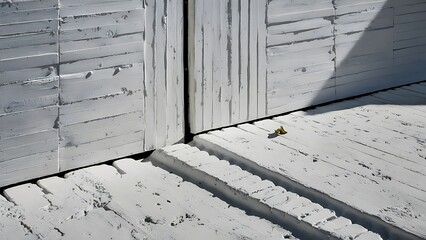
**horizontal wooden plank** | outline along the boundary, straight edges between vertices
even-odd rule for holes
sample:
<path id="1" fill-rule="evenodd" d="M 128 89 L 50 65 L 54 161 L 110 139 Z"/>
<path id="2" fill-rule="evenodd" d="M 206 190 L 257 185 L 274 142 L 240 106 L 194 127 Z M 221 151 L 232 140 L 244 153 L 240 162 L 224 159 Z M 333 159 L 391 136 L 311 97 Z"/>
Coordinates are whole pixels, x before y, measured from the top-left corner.
<path id="1" fill-rule="evenodd" d="M 283 69 L 272 71 L 268 69 L 268 79 L 271 78 L 273 79 L 286 78 L 305 75 L 306 74 L 325 71 L 329 70 L 333 70 L 335 68 L 334 64 L 330 64 L 330 62 L 325 62 L 327 63 L 318 63 L 301 67 L 292 68 L 284 70 Z"/>
<path id="2" fill-rule="evenodd" d="M 52 66 L 56 66 L 59 62 L 59 57 L 57 53 L 46 53 L 44 54 L 35 55 L 29 56 L 21 57 L 5 59 L 1 59 L 0 62 L 0 72 L 5 71 L 9 71 L 23 69 L 41 67 Z"/>
<path id="3" fill-rule="evenodd" d="M 335 42 L 336 40 L 336 45 L 339 45 L 347 43 L 353 43 L 355 47 L 358 43 L 362 45 L 367 45 L 370 41 L 374 46 L 379 47 L 381 40 L 382 40 L 387 43 L 393 41 L 393 35 L 392 35 L 394 32 L 392 28 L 384 28 L 386 29 L 382 29 L 370 31 L 363 31 L 344 34 L 336 35 Z M 379 38 L 383 36 L 383 40 Z"/>
<path id="4" fill-rule="evenodd" d="M 382 75 L 384 76 L 372 77 L 368 77 L 361 81 L 361 80 L 348 83 L 349 84 L 337 85 L 336 88 L 336 97 L 340 98 L 359 95 L 362 94 L 392 87 L 406 84 L 410 83 L 407 79 L 399 78 L 390 78 L 389 75 Z M 339 76 L 336 80 L 339 81 Z"/>
<path id="5" fill-rule="evenodd" d="M 57 76 L 57 69 L 51 66 L 51 67 L 32 68 L 26 69 L 8 71 L 0 72 L 0 86 L 9 84 L 14 83 L 21 83 L 25 81 L 30 81 L 45 77 L 53 77 Z"/>
<path id="6" fill-rule="evenodd" d="M 15 159 L 10 161 L 0 163 L 0 186 L 4 186 L 19 182 L 37 178 L 44 176 L 53 174 L 58 172 L 58 164 L 57 160 L 58 154 L 58 150 L 54 151 L 50 151 L 42 153 L 24 157 Z"/>
<path id="7" fill-rule="evenodd" d="M 127 134 L 88 143 L 79 145 L 76 147 L 60 148 L 59 153 L 59 161 L 60 171 L 63 171 L 94 164 L 135 154 L 144 151 L 144 131 L 136 131 L 133 133 Z"/>
<path id="8" fill-rule="evenodd" d="M 54 8 L 58 7 L 58 0 L 41 0 L 39 1 L 36 0 L 32 1 L 6 1 L 8 2 L 3 1 L 0 6 L 0 12 L 1 14 L 5 13 L 16 12 L 25 11 L 36 10 Z"/>
<path id="9" fill-rule="evenodd" d="M 144 111 L 144 97 L 143 92 L 138 91 L 131 95 L 123 94 L 112 95 L 94 99 L 77 102 L 70 104 L 61 105 L 59 111 L 60 115 L 60 121 L 61 125 L 68 125 L 91 121 L 107 117 L 125 114 L 126 113 L 138 111 Z"/>
<path id="10" fill-rule="evenodd" d="M 344 34 L 350 34 L 367 30 L 373 30 L 393 27 L 393 18 L 378 18 L 380 19 L 375 19 L 371 21 L 358 22 L 343 24 L 336 24 L 336 33 L 337 35 Z"/>
<path id="11" fill-rule="evenodd" d="M 90 15 L 102 13 L 109 13 L 118 12 L 129 11 L 137 9 L 142 9 L 142 2 L 139 0 L 122 0 L 124 1 L 89 2 L 79 5 L 75 3 L 68 5 L 63 5 L 61 8 L 61 16 L 65 17 L 68 16 L 73 16 Z M 62 1 L 61 4 L 62 6 Z"/>
<path id="12" fill-rule="evenodd" d="M 287 43 L 291 43 L 298 42 L 296 43 L 305 42 L 310 42 L 314 40 L 321 39 L 322 39 L 333 36 L 334 31 L 334 27 L 330 25 L 325 27 L 317 28 L 310 30 L 303 31 L 303 30 L 299 31 L 279 34 L 272 35 L 268 35 L 267 40 L 267 42 L 268 46 L 279 45 Z"/>
<path id="13" fill-rule="evenodd" d="M 415 12 L 417 13 L 406 14 L 398 16 L 395 16 L 394 23 L 395 21 L 395 24 L 409 23 L 414 22 L 420 21 L 424 21 L 426 20 L 426 16 L 425 12 Z"/>
<path id="14" fill-rule="evenodd" d="M 268 75 L 268 92 L 274 89 L 283 88 L 291 88 L 294 86 L 308 85 L 313 82 L 322 81 L 326 81 L 334 83 L 335 71 L 331 66 L 329 70 L 321 71 L 312 73 L 308 73 L 293 77 L 287 77 L 280 74 L 274 74 Z"/>
<path id="15" fill-rule="evenodd" d="M 304 30 L 310 30 L 323 27 L 331 26 L 332 24 L 332 19 L 316 18 L 312 19 L 305 19 L 297 21 L 280 24 L 274 25 L 267 27 L 267 31 L 268 35 L 273 35 L 286 33 L 295 32 L 300 32 Z"/>
<path id="16" fill-rule="evenodd" d="M 90 81 L 83 81 L 75 83 L 71 81 L 68 83 L 61 83 L 61 93 L 60 98 L 62 104 L 70 103 L 84 100 L 91 99 L 101 98 L 105 96 L 114 95 L 120 94 L 131 95 L 136 92 L 141 91 L 143 86 L 139 79 L 140 75 L 138 73 L 133 75 L 122 75 L 112 78 Z"/>
<path id="17" fill-rule="evenodd" d="M 126 35 L 138 33 L 142 33 L 144 29 L 143 24 L 127 23 L 122 24 L 118 24 L 102 26 L 93 27 L 76 29 L 66 30 L 61 30 L 60 34 L 61 36 L 60 38 L 61 44 L 65 42 L 84 40 L 89 40 L 98 38 L 111 39 L 122 35 Z"/>
<path id="18" fill-rule="evenodd" d="M 56 53 L 57 51 L 57 47 L 56 43 L 52 43 L 54 44 L 46 44 L 36 45 L 30 44 L 26 46 L 14 48 L 0 49 L 0 56 L 2 56 L 2 59 L 18 58 L 30 56 L 39 55 L 49 53 Z"/>
<path id="19" fill-rule="evenodd" d="M 357 1 L 346 2 L 338 1 L 335 2 L 336 10 L 336 15 L 347 15 L 345 14 L 354 15 L 358 15 L 363 14 L 369 12 L 375 12 L 379 14 L 379 12 L 383 10 L 386 11 L 393 10 L 391 9 L 392 5 L 387 1 L 382 0 L 380 1 L 361 1 L 357 0 Z"/>
<path id="20" fill-rule="evenodd" d="M 11 138 L 35 133 L 54 129 L 58 115 L 58 108 L 56 105 L 51 107 L 37 109 L 9 114 L 0 115 L 0 125 L 2 126 L 0 129 L 0 135 L 1 139 Z"/>
<path id="21" fill-rule="evenodd" d="M 44 9 L 27 11 L 9 12 L 0 14 L 0 25 L 15 24 L 19 23 L 32 22 L 46 21 L 57 20 L 58 18 L 58 10 L 55 8 L 47 8 L 49 9 Z"/>
<path id="22" fill-rule="evenodd" d="M 36 81 L 27 81 L 23 83 L 19 84 L 13 84 L 4 86 L 0 86 L 0 114 L 9 113 L 28 110 L 38 108 L 46 107 L 56 105 L 58 102 L 58 97 L 59 77 L 47 77 L 49 78 L 39 79 Z"/>
<path id="23" fill-rule="evenodd" d="M 335 88 L 328 88 L 320 91 L 315 91 L 301 95 L 297 96 L 298 100 L 296 101 L 294 100 L 285 102 L 278 99 L 268 99 L 268 115 L 274 115 L 291 111 L 319 104 L 326 102 L 335 100 Z"/>
<path id="24" fill-rule="evenodd" d="M 335 23 L 338 25 L 341 24 L 346 24 L 358 22 L 372 22 L 373 20 L 377 21 L 379 19 L 393 19 L 394 15 L 392 7 L 387 9 L 379 9 L 375 11 L 362 11 L 359 13 L 353 13 L 352 11 L 348 14 L 343 15 L 336 17 Z"/>
<path id="25" fill-rule="evenodd" d="M 316 18 L 321 17 L 332 16 L 333 10 L 332 1 L 319 1 L 311 2 L 313 1 L 297 2 L 277 1 L 273 1 L 269 3 L 268 10 L 268 23 L 271 24 L 288 21 L 291 19 L 295 20 L 304 19 Z"/>
<path id="26" fill-rule="evenodd" d="M 61 58 L 61 62 L 65 63 L 69 62 L 78 61 L 97 58 L 122 54 L 134 52 L 143 52 L 143 42 L 139 41 L 124 43 L 104 46 L 89 48 L 79 50 L 69 51 L 61 51 L 60 58 Z"/>
<path id="27" fill-rule="evenodd" d="M 317 81 L 302 85 L 297 86 L 293 86 L 290 88 L 282 87 L 284 88 L 278 88 L 268 91 L 267 93 L 270 106 L 279 105 L 283 103 L 288 103 L 300 101 L 307 99 L 310 96 L 315 96 L 311 94 L 314 92 L 321 91 L 326 89 L 333 88 L 335 83 L 333 80 L 332 82 L 325 80 L 327 81 Z M 313 101 L 316 98 L 312 98 Z"/>
<path id="28" fill-rule="evenodd" d="M 61 130 L 60 134 L 61 138 L 60 143 L 60 147 L 74 147 L 83 144 L 101 140 L 104 139 L 132 133 L 139 130 L 139 131 L 144 129 L 143 116 L 143 112 L 137 111 L 114 116 L 104 117 L 100 119 L 80 123 L 71 125 L 61 126 Z"/>
<path id="29" fill-rule="evenodd" d="M 61 0 L 61 6 L 65 7 L 74 6 L 79 6 L 84 5 L 82 6 L 89 4 L 104 3 L 119 2 L 119 0 Z"/>
<path id="30" fill-rule="evenodd" d="M 334 12 L 334 8 L 332 7 L 328 7 L 323 9 L 318 9 L 314 11 L 311 11 L 307 9 L 303 10 L 299 12 L 287 13 L 285 11 L 280 14 L 274 15 L 272 15 L 268 14 L 267 21 L 268 25 L 272 25 L 287 22 L 295 21 L 305 19 L 319 18 L 324 17 L 328 17 L 333 16 Z"/>
<path id="31" fill-rule="evenodd" d="M 420 21 L 405 23 L 395 24 L 394 26 L 394 30 L 396 35 L 402 35 L 406 32 L 418 31 L 422 31 L 423 30 L 426 23 L 426 19 L 425 21 Z"/>
<path id="32" fill-rule="evenodd" d="M 292 58 L 286 58 L 284 54 L 284 56 L 276 56 L 273 58 L 268 59 L 268 68 L 267 66 L 268 71 L 280 71 L 288 69 L 293 69 L 301 67 L 305 67 L 316 64 L 328 63 L 333 66 L 334 66 L 334 62 L 333 61 L 335 57 L 333 52 L 329 52 L 325 51 L 321 53 L 318 53 L 320 54 L 310 56 L 309 58 L 305 58 L 304 56 L 296 58 L 290 59 Z"/>
<path id="33" fill-rule="evenodd" d="M 58 132 L 55 128 L 54 130 L 49 130 L 23 136 L 12 138 L 4 139 L 0 140 L 0 162 L 8 161 L 14 159 L 52 151 L 56 151 L 58 148 Z"/>
<path id="34" fill-rule="evenodd" d="M 96 14 L 84 16 L 63 17 L 63 21 L 61 23 L 61 31 L 69 30 L 73 29 L 96 28 L 103 26 L 114 25 L 126 23 L 135 23 L 143 25 L 144 23 L 144 11 L 141 9 L 137 9 L 135 10 L 127 11 L 110 13 L 104 14 Z"/>
<path id="35" fill-rule="evenodd" d="M 141 76 L 143 73 L 143 68 L 142 64 L 136 64 L 121 68 L 122 67 L 104 69 L 77 74 L 63 75 L 60 88 L 61 94 L 61 104 L 64 104 L 88 99 L 97 98 L 108 95 L 124 94 L 131 95 L 135 92 L 142 90 L 143 84 L 141 80 Z"/>
<path id="36" fill-rule="evenodd" d="M 370 53 L 362 55 L 358 55 L 354 56 L 350 55 L 343 59 L 342 60 L 338 59 L 336 60 L 336 64 L 341 68 L 348 66 L 362 65 L 367 64 L 379 62 L 386 60 L 392 60 L 393 58 L 393 52 L 391 51 L 387 51 L 383 52 L 375 53 Z"/>
<path id="37" fill-rule="evenodd" d="M 395 7 L 395 15 L 403 15 L 413 13 L 422 12 L 426 12 L 426 3 L 422 2 L 423 3 L 416 4 L 404 5 Z"/>
<path id="38" fill-rule="evenodd" d="M 98 47 L 109 46 L 113 45 L 134 42 L 139 42 L 143 45 L 143 33 L 127 33 L 126 35 L 107 38 L 90 38 L 86 39 L 63 42 L 60 43 L 61 49 L 61 53 L 95 48 Z"/>
<path id="39" fill-rule="evenodd" d="M 143 52 L 130 52 L 132 53 L 127 53 L 116 55 L 99 58 L 84 60 L 74 62 L 64 63 L 61 64 L 61 74 L 69 74 L 88 71 L 91 71 L 99 69 L 103 69 L 113 67 L 117 67 L 131 64 L 136 63 L 143 63 Z"/>
<path id="40" fill-rule="evenodd" d="M 394 73 L 393 69 L 389 68 L 378 68 L 380 69 L 376 69 L 367 71 L 363 71 L 343 76 L 339 76 L 336 82 L 337 85 L 341 85 L 353 82 L 359 81 L 363 81 L 367 79 L 375 80 L 380 79 L 382 80 L 386 78 L 392 78 L 392 77 Z"/>
<path id="41" fill-rule="evenodd" d="M 319 48 L 327 46 L 333 46 L 334 44 L 334 39 L 333 37 L 329 37 L 329 38 L 313 40 L 312 41 L 308 41 L 297 43 L 284 44 L 276 46 L 268 46 L 267 50 L 268 56 L 275 54 L 278 54 L 290 52 L 296 52 L 311 49 Z"/>
<path id="42" fill-rule="evenodd" d="M 54 32 L 42 32 L 38 33 L 35 33 L 16 35 L 5 37 L 0 37 L 0 49 L 11 49 L 27 47 L 33 47 L 37 49 L 38 46 L 47 45 L 57 45 L 57 34 L 51 34 Z"/>
<path id="43" fill-rule="evenodd" d="M 54 35 L 58 32 L 58 25 L 59 27 L 58 21 L 42 21 L 38 22 L 34 22 L 24 23 L 9 25 L 0 25 L 0 37 L 3 36 L 17 36 L 21 34 L 28 35 L 26 34 L 35 33 L 48 33 Z"/>
<path id="44" fill-rule="evenodd" d="M 389 69 L 393 67 L 394 63 L 393 59 L 383 59 L 382 61 L 370 62 L 365 63 L 361 63 L 354 65 L 348 65 L 344 67 L 337 67 L 336 70 L 336 76 L 341 76 L 363 72 L 380 69 L 389 68 Z"/>

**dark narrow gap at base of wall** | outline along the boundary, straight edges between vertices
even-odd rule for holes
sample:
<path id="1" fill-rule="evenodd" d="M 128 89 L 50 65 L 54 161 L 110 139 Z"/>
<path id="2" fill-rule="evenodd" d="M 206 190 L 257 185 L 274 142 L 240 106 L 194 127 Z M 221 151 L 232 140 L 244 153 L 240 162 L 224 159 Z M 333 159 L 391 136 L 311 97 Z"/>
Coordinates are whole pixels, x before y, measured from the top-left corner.
<path id="1" fill-rule="evenodd" d="M 62 171 L 58 173 L 52 173 L 52 174 L 27 180 L 12 184 L 0 187 L 0 195 L 2 195 L 3 191 L 6 189 L 26 184 L 33 184 L 37 185 L 37 181 L 42 179 L 46 179 L 52 177 L 57 177 L 64 178 L 66 174 L 83 169 L 90 167 L 98 166 L 101 165 L 105 165 L 112 166 L 115 161 L 127 158 L 129 158 L 133 159 L 137 161 L 142 161 L 148 158 L 154 151 L 155 150 L 152 150 L 145 152 L 118 158 L 106 161 L 107 162 L 101 162 L 68 170 L 66 171 Z"/>
<path id="2" fill-rule="evenodd" d="M 183 56 L 184 78 L 184 143 L 188 143 L 192 141 L 194 136 L 191 132 L 190 127 L 190 119 L 189 114 L 190 104 L 189 81 L 190 81 L 189 76 L 189 38 L 188 40 L 189 34 L 188 30 L 189 28 L 189 14 L 188 10 L 189 6 L 188 4 L 188 0 L 184 0 L 183 3 Z"/>

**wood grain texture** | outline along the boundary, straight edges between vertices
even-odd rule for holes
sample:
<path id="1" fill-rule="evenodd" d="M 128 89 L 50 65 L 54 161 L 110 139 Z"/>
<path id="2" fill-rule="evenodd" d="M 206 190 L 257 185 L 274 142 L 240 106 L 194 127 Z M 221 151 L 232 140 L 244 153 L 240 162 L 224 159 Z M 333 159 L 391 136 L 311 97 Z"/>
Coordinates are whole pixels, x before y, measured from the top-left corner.
<path id="1" fill-rule="evenodd" d="M 58 47 L 58 0 L 43 0 L 39 1 L 29 1 L 5 2 L 0 4 L 0 170 L 0 187 L 10 184 L 57 172 L 58 168 L 57 156 L 58 152 L 58 132 L 57 128 L 59 84 L 58 69 L 59 60 Z"/>
<path id="2" fill-rule="evenodd" d="M 267 114 L 271 115 L 289 111 L 309 105 L 314 98 L 318 98 L 315 103 L 333 100 L 334 96 L 335 62 L 336 53 L 334 47 L 334 12 L 333 1 L 284 1 L 270 1 L 267 14 L 268 23 L 267 30 L 267 83 Z"/>
<path id="3" fill-rule="evenodd" d="M 183 98 L 183 5 L 182 1 L 160 0 L 143 1 L 137 0 L 76 0 L 40 0 L 4 2 L 0 6 L 0 145 L 1 159 L 0 186 L 58 172 L 89 165 L 158 148 L 181 141 L 184 133 Z"/>
<path id="4" fill-rule="evenodd" d="M 183 15 L 182 3 L 171 1 L 150 1 L 142 2 L 138 0 L 114 1 L 66 1 L 62 3 L 61 42 L 60 119 L 60 170 L 66 170 L 122 157 L 150 150 L 180 141 L 183 137 L 183 105 L 182 46 L 182 20 Z"/>
<path id="5" fill-rule="evenodd" d="M 364 0 L 355 1 L 341 0 L 308 0 L 292 1 L 288 0 L 250 1 L 235 0 L 214 2 L 199 0 L 194 0 L 191 4 L 194 13 L 189 17 L 193 24 L 190 37 L 195 39 L 189 46 L 193 49 L 190 69 L 191 75 L 190 119 L 191 131 L 195 133 L 282 113 L 326 102 L 419 81 L 426 79 L 426 72 L 423 67 L 426 62 L 426 32 L 424 26 L 426 22 L 426 6 L 424 1 L 414 0 L 410 1 Z M 223 34 L 225 34 L 229 44 L 224 44 Z M 227 31 L 218 30 L 227 24 Z M 223 18 L 221 11 L 227 14 L 228 18 Z M 217 65 L 217 59 L 222 59 L 221 63 Z"/>
<path id="6" fill-rule="evenodd" d="M 190 55 L 190 119 L 191 131 L 194 133 L 259 118 L 266 114 L 266 1 L 260 1 L 222 0 L 213 2 L 205 0 L 196 0 L 189 3 L 192 12 L 190 22 Z"/>
<path id="7" fill-rule="evenodd" d="M 144 50 L 142 29 L 135 29 L 120 35 L 121 28 L 144 23 L 144 10 L 141 1 L 131 0 L 129 1 L 105 1 L 74 2 L 68 1 L 62 2 L 60 11 L 61 17 L 60 34 L 60 119 L 59 167 L 61 171 L 96 163 L 143 151 L 143 136 L 144 124 L 142 120 L 143 112 L 143 78 L 144 74 L 143 55 Z M 132 104 L 123 112 L 106 111 L 102 108 L 91 110 L 97 113 L 87 116 L 85 111 L 91 102 L 111 104 L 114 100 L 124 105 L 126 97 L 130 100 L 133 95 L 138 99 L 139 104 Z M 96 35 L 99 25 L 107 29 L 114 26 L 117 32 L 109 30 L 103 35 Z M 83 114 L 87 117 L 76 118 L 75 114 Z M 131 145 L 133 149 L 126 146 L 134 142 L 140 143 Z M 123 150 L 117 150 L 117 146 L 123 146 Z M 67 111 L 75 104 L 72 111 Z M 68 37 L 70 33 L 74 33 L 72 37 Z M 127 136 L 126 140 L 119 137 Z"/>

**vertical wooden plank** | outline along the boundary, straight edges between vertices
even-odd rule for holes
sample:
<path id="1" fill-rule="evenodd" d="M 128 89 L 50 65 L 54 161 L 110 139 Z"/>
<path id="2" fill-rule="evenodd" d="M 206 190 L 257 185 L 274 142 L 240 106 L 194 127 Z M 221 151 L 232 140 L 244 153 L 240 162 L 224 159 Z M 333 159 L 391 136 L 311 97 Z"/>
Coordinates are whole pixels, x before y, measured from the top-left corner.
<path id="1" fill-rule="evenodd" d="M 178 24 L 176 14 L 178 10 L 177 7 L 177 1 L 167 0 L 167 48 L 166 55 L 167 67 L 166 71 L 167 79 L 166 77 L 167 87 L 167 105 L 166 103 L 167 111 L 166 113 L 167 117 L 167 144 L 172 144 L 177 134 L 177 101 L 177 95 L 179 91 L 177 87 L 177 68 L 180 67 L 177 60 L 176 37 Z"/>
<path id="2" fill-rule="evenodd" d="M 184 96 L 184 64 L 183 66 L 184 58 L 184 54 L 189 54 L 184 52 L 184 44 L 183 39 L 189 36 L 184 36 L 184 32 L 183 30 L 184 26 L 183 15 L 184 14 L 183 7 L 183 1 L 177 1 L 176 12 L 176 24 L 177 22 L 175 37 L 175 50 L 177 53 L 175 62 L 177 70 L 176 82 L 176 89 L 171 90 L 177 92 L 175 104 L 177 109 L 176 135 L 174 141 L 180 141 L 184 138 L 185 130 L 185 116 L 184 105 L 185 103 L 184 98 L 187 96 Z"/>
<path id="3" fill-rule="evenodd" d="M 241 4 L 240 11 L 240 100 L 240 112 L 239 123 L 248 119 L 248 88 L 249 80 L 248 82 L 249 72 L 249 64 L 248 60 L 249 56 L 249 46 L 248 42 L 249 36 L 249 6 L 250 0 L 244 0 L 239 3 Z"/>
<path id="4" fill-rule="evenodd" d="M 145 104 L 145 112 L 144 116 L 146 125 L 145 138 L 145 150 L 151 150 L 155 149 L 156 145 L 156 117 L 155 86 L 155 60 L 154 62 L 155 47 L 154 49 L 155 41 L 156 29 L 154 24 L 155 16 L 156 0 L 146 0 L 145 9 L 145 32 L 144 55 L 144 65 L 145 71 L 144 88 Z"/>
<path id="5" fill-rule="evenodd" d="M 203 7 L 203 13 L 205 21 L 204 28 L 204 46 L 203 50 L 204 52 L 203 69 L 204 73 L 203 82 L 203 123 L 203 129 L 211 129 L 213 125 L 212 124 L 212 120 L 213 88 L 213 56 L 212 52 L 214 51 L 212 43 L 214 43 L 214 38 L 212 30 L 212 20 L 214 19 L 212 15 L 213 1 L 205 1 Z"/>
<path id="6" fill-rule="evenodd" d="M 232 9 L 229 9 L 230 5 L 230 0 L 221 0 L 220 16 L 221 22 L 221 49 L 223 53 L 221 58 L 222 68 L 222 72 L 221 77 L 222 81 L 221 102 L 222 115 L 221 124 L 223 126 L 229 125 L 231 121 L 231 94 L 232 88 L 230 76 L 231 55 L 230 42 L 230 25 L 229 21 L 228 14 Z"/>
<path id="7" fill-rule="evenodd" d="M 212 43 L 213 47 L 211 48 L 213 56 L 213 70 L 212 99 L 212 112 L 213 110 L 212 119 L 212 127 L 216 128 L 221 126 L 221 105 L 222 77 L 221 73 L 222 71 L 223 63 L 221 62 L 222 58 L 223 50 L 221 43 L 221 25 L 220 10 L 221 0 L 213 1 L 211 10 L 212 14 Z"/>
<path id="8" fill-rule="evenodd" d="M 203 24 L 204 14 L 204 0 L 189 0 L 189 32 L 188 40 L 189 48 L 189 68 L 190 77 L 189 81 L 190 113 L 190 124 L 191 132 L 194 133 L 202 131 L 203 127 L 203 81 L 204 71 L 203 67 L 204 61 L 204 28 Z"/>
<path id="9" fill-rule="evenodd" d="M 257 39 L 258 43 L 257 47 L 258 53 L 258 74 L 257 78 L 258 84 L 258 93 L 257 91 L 258 99 L 258 117 L 260 118 L 266 116 L 267 113 L 266 108 L 267 110 L 266 91 L 267 87 L 266 68 L 267 63 L 266 50 L 266 42 L 267 34 L 266 27 L 267 29 L 266 22 L 267 0 L 257 0 L 258 6 L 257 5 L 258 12 L 258 30 Z"/>
<path id="10" fill-rule="evenodd" d="M 258 31 L 258 0 L 250 0 L 249 11 L 249 40 L 248 38 L 249 44 L 249 59 L 248 57 L 249 65 L 249 74 L 248 78 L 249 82 L 248 87 L 249 94 L 248 99 L 249 111 L 249 115 L 248 119 L 252 120 L 253 119 L 257 118 L 258 114 L 257 108 L 258 106 L 258 90 L 257 86 L 258 84 L 257 79 L 258 73 L 257 75 L 258 63 L 258 48 L 257 50 L 258 45 L 257 41 Z"/>
<path id="11" fill-rule="evenodd" d="M 155 46 L 155 90 L 156 112 L 156 146 L 165 146 L 166 142 L 167 131 L 166 120 L 167 116 L 166 115 L 167 98 L 166 89 L 166 74 L 167 68 L 166 63 L 166 50 L 167 36 L 166 32 L 167 18 L 166 16 L 167 12 L 167 1 L 161 0 L 156 2 L 155 29 L 156 27 Z"/>
<path id="12" fill-rule="evenodd" d="M 231 72 L 232 96 L 231 102 L 232 100 L 231 109 L 232 107 L 231 116 L 231 124 L 235 124 L 235 123 L 239 122 L 240 110 L 240 70 L 239 72 L 240 64 L 240 50 L 239 45 L 240 23 L 240 0 L 231 0 L 231 8 L 230 12 L 231 16 L 231 31 L 230 35 L 231 53 L 231 66 L 230 64 Z"/>

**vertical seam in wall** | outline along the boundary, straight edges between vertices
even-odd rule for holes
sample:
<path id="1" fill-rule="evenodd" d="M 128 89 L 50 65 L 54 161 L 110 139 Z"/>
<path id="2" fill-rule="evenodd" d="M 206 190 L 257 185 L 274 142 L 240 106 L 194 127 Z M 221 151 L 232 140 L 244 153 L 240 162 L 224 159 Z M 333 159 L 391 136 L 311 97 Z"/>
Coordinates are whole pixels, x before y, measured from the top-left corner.
<path id="1" fill-rule="evenodd" d="M 246 119 L 243 120 L 247 122 L 250 118 L 250 106 L 251 102 L 250 93 L 250 89 L 254 86 L 250 86 L 251 81 L 250 80 L 252 76 L 251 77 L 250 70 L 250 66 L 252 59 L 250 58 L 251 54 L 250 50 L 251 38 L 251 34 L 253 34 L 251 30 L 251 4 L 251 0 L 248 0 L 248 12 L 247 17 L 248 15 L 247 22 L 247 32 L 248 30 L 247 39 L 247 69 L 246 67 L 247 75 L 246 83 L 247 87 L 246 91 L 247 93 L 247 104 L 246 109 L 247 107 L 247 112 Z"/>
<path id="2" fill-rule="evenodd" d="M 57 105 L 58 107 L 57 114 L 58 114 L 56 123 L 57 125 L 57 136 L 58 140 L 57 149 L 57 172 L 60 172 L 60 145 L 61 135 L 60 130 L 61 132 L 60 123 L 60 115 L 61 97 L 60 99 L 61 91 L 61 84 L 60 86 L 61 81 L 61 77 L 60 70 L 61 62 L 60 35 L 61 20 L 60 7 L 60 0 L 58 0 L 57 3 L 57 17 L 58 21 L 57 36 L 57 43 L 58 63 L 57 67 L 58 81 L 58 101 Z"/>
<path id="3" fill-rule="evenodd" d="M 186 143 L 192 141 L 193 137 L 190 127 L 190 116 L 189 118 L 190 110 L 190 102 L 189 89 L 190 85 L 189 72 L 189 39 L 188 41 L 189 33 L 189 13 L 188 9 L 189 7 L 188 0 L 184 0 L 182 4 L 183 4 L 183 12 L 180 14 L 183 14 L 183 32 L 180 34 L 184 34 L 181 36 L 183 39 L 183 68 L 184 77 L 183 75 L 184 101 L 184 141 Z M 196 19 L 190 19 L 193 21 Z M 193 70 L 195 69 L 190 69 Z"/>
<path id="4" fill-rule="evenodd" d="M 238 96 L 239 94 L 238 103 L 239 113 L 235 122 L 241 122 L 240 115 L 241 117 L 241 75 L 242 71 L 241 60 L 242 59 L 241 54 L 241 29 L 242 23 L 241 4 L 241 0 L 239 0 L 238 3 L 238 11 L 239 15 L 238 20 L 239 20 L 238 25 L 238 79 L 239 77 L 238 86 Z"/>
<path id="5" fill-rule="evenodd" d="M 337 99 L 337 53 L 336 48 L 337 50 L 336 41 L 337 34 L 336 31 L 336 23 L 337 13 L 336 0 L 332 0 L 333 12 L 332 20 L 333 30 L 333 50 L 335 55 L 334 60 L 334 95 L 335 93 L 334 99 Z"/>

